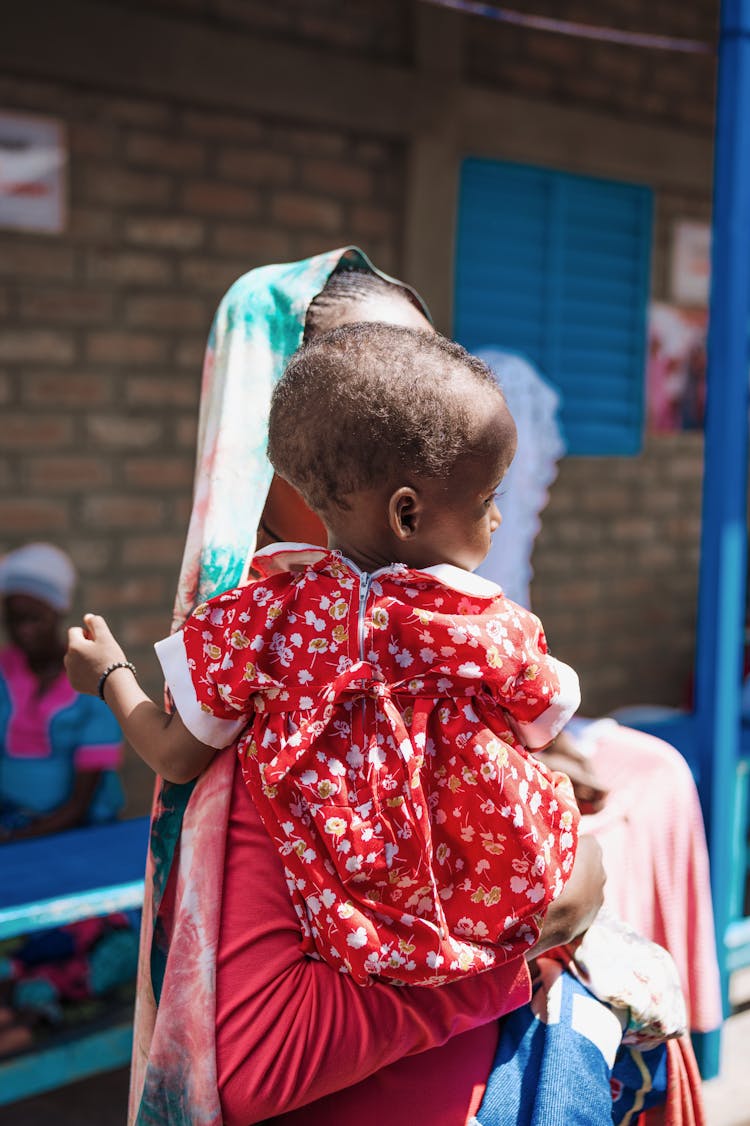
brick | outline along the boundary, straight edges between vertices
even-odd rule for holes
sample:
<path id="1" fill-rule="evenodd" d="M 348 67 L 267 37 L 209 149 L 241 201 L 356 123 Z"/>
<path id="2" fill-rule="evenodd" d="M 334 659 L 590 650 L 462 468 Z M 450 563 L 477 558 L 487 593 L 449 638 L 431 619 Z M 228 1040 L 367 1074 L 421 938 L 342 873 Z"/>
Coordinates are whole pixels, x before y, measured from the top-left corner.
<path id="1" fill-rule="evenodd" d="M 69 280 L 75 275 L 75 257 L 72 249 L 44 241 L 32 241 L 27 238 L 0 238 L 0 275 L 12 277 L 39 277 L 48 280 Z"/>
<path id="2" fill-rule="evenodd" d="M 130 405 L 159 407 L 171 409 L 176 408 L 197 408 L 200 390 L 198 378 L 192 380 L 184 376 L 148 376 L 130 375 L 125 384 L 126 399 Z"/>
<path id="3" fill-rule="evenodd" d="M 128 332 L 112 330 L 92 332 L 88 334 L 86 341 L 86 356 L 94 362 L 117 365 L 140 364 L 162 364 L 166 358 L 169 343 L 162 337 L 142 333 Z"/>
<path id="4" fill-rule="evenodd" d="M 163 533 L 148 535 L 130 535 L 124 544 L 122 559 L 125 567 L 157 567 L 162 566 L 174 568 L 175 576 L 180 565 L 184 547 L 184 535 L 180 533 Z"/>
<path id="5" fill-rule="evenodd" d="M 0 490 L 8 494 L 18 491 L 18 458 L 4 457 L 0 459 Z"/>
<path id="6" fill-rule="evenodd" d="M 581 41 L 572 40 L 568 37 L 542 33 L 529 38 L 528 43 L 532 57 L 548 66 L 559 66 L 565 69 L 573 68 L 577 69 L 581 63 L 583 52 Z"/>
<path id="7" fill-rule="evenodd" d="M 269 138 L 272 144 L 286 150 L 305 155 L 319 156 L 323 154 L 333 156 L 343 154 L 346 144 L 346 139 L 343 133 L 321 129 L 309 128 L 299 129 L 287 126 L 277 126 L 269 129 Z"/>
<path id="8" fill-rule="evenodd" d="M 180 328 L 187 326 L 198 327 L 209 320 L 204 302 L 200 299 L 189 296 L 173 295 L 169 296 L 139 296 L 128 299 L 125 303 L 125 322 L 135 325 L 158 328 Z"/>
<path id="9" fill-rule="evenodd" d="M 68 524 L 68 514 L 65 506 L 56 501 L 22 497 L 0 499 L 0 523 L 4 536 L 10 533 L 35 534 L 46 537 L 55 532 L 64 530 Z"/>
<path id="10" fill-rule="evenodd" d="M 391 237 L 394 233 L 396 217 L 392 211 L 373 205 L 357 205 L 352 209 L 351 220 L 352 228 L 358 233 L 364 236 L 375 238 Z"/>
<path id="11" fill-rule="evenodd" d="M 191 338 L 182 335 L 178 342 L 175 351 L 175 361 L 178 366 L 198 373 L 202 371 L 204 357 L 206 345 L 206 334 Z"/>
<path id="12" fill-rule="evenodd" d="M 159 206 L 170 202 L 172 191 L 172 182 L 170 177 L 159 173 L 127 171 L 108 165 L 103 166 L 93 165 L 85 169 L 84 180 L 86 197 L 95 202 L 108 204 L 114 207 L 147 206 Z"/>
<path id="13" fill-rule="evenodd" d="M 223 216 L 252 217 L 258 214 L 260 203 L 260 197 L 254 189 L 205 180 L 188 183 L 182 191 L 182 206 L 185 211 L 201 214 Z"/>
<path id="14" fill-rule="evenodd" d="M 193 481 L 193 459 L 184 456 L 166 456 L 142 458 L 130 458 L 123 464 L 123 479 L 126 484 L 152 489 L 183 488 L 190 491 Z"/>
<path id="15" fill-rule="evenodd" d="M 87 121 L 70 121 L 67 126 L 67 135 L 70 152 L 75 156 L 95 157 L 101 159 L 114 155 L 116 131 L 110 126 Z"/>
<path id="16" fill-rule="evenodd" d="M 381 166 L 390 164 L 395 158 L 394 147 L 382 142 L 371 140 L 355 141 L 352 147 L 353 156 L 364 163 L 373 166 Z"/>
<path id="17" fill-rule="evenodd" d="M 109 580 L 90 583 L 87 592 L 89 604 L 103 609 L 105 613 L 112 608 L 154 606 L 152 605 L 164 606 L 167 600 L 165 579 L 161 576 L 144 575 L 129 578 L 116 582 Z"/>
<path id="18" fill-rule="evenodd" d="M 75 358 L 76 350 L 74 338 L 65 332 L 30 327 L 26 329 L 5 329 L 0 335 L 0 361 L 18 362 L 39 361 L 56 364 L 68 364 Z"/>
<path id="19" fill-rule="evenodd" d="M 97 248 L 88 253 L 85 262 L 85 270 L 87 278 L 92 281 L 111 283 L 117 285 L 132 285 L 165 286 L 173 281 L 173 266 L 169 258 L 164 255 L 145 252 Z"/>
<path id="20" fill-rule="evenodd" d="M 19 112 L 33 110 L 52 111 L 59 114 L 69 99 L 69 91 L 63 86 L 54 83 L 33 81 L 13 75 L 4 75 L 0 87 L 0 96 L 10 109 L 11 105 L 22 107 Z"/>
<path id="21" fill-rule="evenodd" d="M 342 207 L 338 202 L 294 192 L 276 194 L 272 201 L 272 215 L 274 219 L 291 227 L 313 229 L 328 232 L 341 230 L 343 219 Z"/>
<path id="22" fill-rule="evenodd" d="M 220 175 L 229 179 L 239 180 L 259 186 L 284 186 L 291 182 L 295 162 L 289 155 L 266 149 L 253 150 L 232 148 L 220 151 L 217 166 Z"/>
<path id="23" fill-rule="evenodd" d="M 304 162 L 302 178 L 306 185 L 316 190 L 337 198 L 358 199 L 369 196 L 374 185 L 370 171 L 340 160 L 309 159 Z"/>
<path id="24" fill-rule="evenodd" d="M 194 415 L 180 417 L 176 420 L 175 427 L 176 440 L 179 446 L 194 449 L 196 445 L 197 437 L 197 424 L 198 420 Z"/>
<path id="25" fill-rule="evenodd" d="M 104 102 L 106 115 L 114 120 L 141 127 L 158 129 L 169 127 L 172 123 L 172 115 L 169 108 L 165 104 L 143 100 L 122 98 L 108 99 Z"/>
<path id="26" fill-rule="evenodd" d="M 83 575 L 98 575 L 111 566 L 112 550 L 111 541 L 108 537 L 104 539 L 81 539 L 77 538 L 65 545 L 77 569 Z"/>
<path id="27" fill-rule="evenodd" d="M 217 252 L 232 255 L 238 254 L 248 256 L 249 261 L 242 273 L 251 268 L 253 263 L 261 264 L 270 261 L 283 261 L 288 259 L 292 254 L 290 237 L 287 231 L 266 226 L 254 226 L 237 223 L 222 223 L 214 227 L 212 245 Z"/>
<path id="28" fill-rule="evenodd" d="M 100 458 L 89 456 L 67 455 L 63 457 L 45 458 L 36 458 L 29 462 L 27 470 L 30 484 L 35 490 L 60 492 L 106 486 L 112 482 L 112 466 L 106 463 Z"/>
<path id="29" fill-rule="evenodd" d="M 91 440 L 99 445 L 114 449 L 135 448 L 145 448 L 154 445 L 162 437 L 163 429 L 161 421 L 151 418 L 144 418 L 115 415 L 94 415 L 88 417 L 86 421 L 88 434 Z"/>
<path id="30" fill-rule="evenodd" d="M 111 295 L 100 290 L 75 290 L 67 288 L 63 290 L 53 290 L 35 289 L 21 292 L 19 306 L 21 318 L 39 321 L 49 321 L 61 323 L 80 324 L 100 323 L 111 319 L 113 311 L 113 301 Z"/>
<path id="31" fill-rule="evenodd" d="M 622 83 L 629 92 L 644 79 L 644 66 L 646 62 L 643 52 L 620 46 L 603 44 L 590 45 L 587 51 L 587 58 L 594 68 L 604 74 L 612 83 Z M 681 82 L 685 81 L 684 61 L 681 57 Z M 667 63 L 667 59 L 661 59 L 659 65 L 655 70 L 661 71 L 663 66 Z M 649 71 L 649 81 L 653 77 Z"/>
<path id="32" fill-rule="evenodd" d="M 22 396 L 24 403 L 33 406 L 58 406 L 68 408 L 97 406 L 109 402 L 113 388 L 109 381 L 96 374 L 77 371 L 60 373 L 32 371 L 25 373 L 22 386 Z"/>
<path id="33" fill-rule="evenodd" d="M 161 500 L 155 498 L 122 494 L 90 496 L 85 499 L 83 505 L 83 519 L 85 525 L 102 529 L 158 527 L 164 520 L 164 506 Z"/>
<path id="34" fill-rule="evenodd" d="M 295 235 L 293 241 L 293 259 L 312 257 L 331 249 L 331 243 L 329 238 L 319 233 L 312 233 L 300 232 Z M 374 259 L 380 267 L 380 261 L 373 256 Z M 349 237 L 340 240 L 349 242 Z M 364 248 L 369 253 L 369 246 Z M 351 240 L 356 242 L 356 238 Z"/>
<path id="35" fill-rule="evenodd" d="M 229 261 L 218 259 L 201 258 L 184 258 L 180 264 L 180 278 L 188 286 L 207 291 L 213 295 L 217 300 L 236 279 L 247 271 L 248 264 L 245 258 L 239 258 L 234 261 Z"/>
<path id="36" fill-rule="evenodd" d="M 65 445 L 70 441 L 72 434 L 72 423 L 70 418 L 59 415 L 48 415 L 24 413 L 13 413 L 5 411 L 3 418 L 3 446 L 20 449 L 26 447 L 37 452 L 43 449 Z"/>
<path id="37" fill-rule="evenodd" d="M 11 402 L 15 396 L 15 386 L 17 381 L 12 379 L 9 373 L 5 372 L 0 372 L 0 404 L 7 404 Z"/>
<path id="38" fill-rule="evenodd" d="M 140 246 L 169 248 L 181 251 L 194 250 L 203 244 L 205 233 L 204 225 L 200 220 L 190 217 L 177 217 L 169 215 L 126 218 L 124 223 L 123 234 L 125 241 Z"/>
<path id="39" fill-rule="evenodd" d="M 265 131 L 260 121 L 247 115 L 237 116 L 229 115 L 218 112 L 189 110 L 183 113 L 183 126 L 188 135 L 204 137 L 211 141 L 222 140 L 252 143 L 262 141 Z"/>
<path id="40" fill-rule="evenodd" d="M 70 210 L 66 234 L 78 244 L 107 244 L 113 241 L 115 230 L 115 213 L 109 209 L 98 209 L 92 206 L 74 207 Z"/>
<path id="41" fill-rule="evenodd" d="M 165 610 L 160 613 L 140 614 L 129 612 L 123 624 L 121 635 L 123 645 L 127 648 L 140 644 L 150 647 L 156 641 L 168 635 L 170 624 L 170 615 Z"/>
<path id="42" fill-rule="evenodd" d="M 137 132 L 127 137 L 125 144 L 125 156 L 130 164 L 141 164 L 147 167 L 185 173 L 201 171 L 205 165 L 206 149 L 204 143 L 149 133 Z"/>

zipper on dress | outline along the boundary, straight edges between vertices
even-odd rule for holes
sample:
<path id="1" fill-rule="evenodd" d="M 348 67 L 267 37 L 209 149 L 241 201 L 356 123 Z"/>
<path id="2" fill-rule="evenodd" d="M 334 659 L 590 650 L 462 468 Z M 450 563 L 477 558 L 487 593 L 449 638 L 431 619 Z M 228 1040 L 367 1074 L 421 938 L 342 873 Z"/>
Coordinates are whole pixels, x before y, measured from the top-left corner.
<path id="1" fill-rule="evenodd" d="M 360 662 L 364 662 L 365 656 L 366 624 L 365 619 L 366 602 L 372 581 L 372 574 L 365 572 L 360 572 L 360 584 L 358 618 L 358 637 Z M 365 741 L 367 706 L 367 697 L 363 695 L 361 702 L 361 712 L 362 734 L 363 744 Z"/>
<path id="2" fill-rule="evenodd" d="M 359 655 L 361 661 L 365 661 L 365 615 L 366 603 L 373 577 L 370 573 L 362 572 L 360 578 L 360 589 L 359 600 L 358 623 Z"/>

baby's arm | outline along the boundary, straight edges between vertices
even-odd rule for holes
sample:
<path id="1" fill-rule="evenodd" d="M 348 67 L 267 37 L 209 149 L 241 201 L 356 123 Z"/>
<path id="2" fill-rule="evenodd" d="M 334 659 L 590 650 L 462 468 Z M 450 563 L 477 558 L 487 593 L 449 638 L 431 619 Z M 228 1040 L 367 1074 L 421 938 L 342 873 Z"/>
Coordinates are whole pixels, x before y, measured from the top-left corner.
<path id="1" fill-rule="evenodd" d="M 216 752 L 214 748 L 202 743 L 186 728 L 178 714 L 169 715 L 143 692 L 131 670 L 127 667 L 115 669 L 107 678 L 103 690 L 105 699 L 118 721 L 126 738 L 141 758 L 159 775 L 169 781 L 179 783 L 190 781 L 203 771 Z M 69 630 L 69 642 L 65 662 L 68 677 L 73 689 L 96 696 L 101 675 L 111 664 L 126 661 L 125 654 L 102 617 L 88 613 L 84 618 L 85 629 L 75 627 Z"/>
<path id="2" fill-rule="evenodd" d="M 520 660 L 511 676 L 506 675 L 504 662 L 499 663 L 493 681 L 493 692 L 506 710 L 513 728 L 527 750 L 534 752 L 546 749 L 576 712 L 580 704 L 580 688 L 578 678 L 574 670 L 549 654 L 542 624 L 535 615 L 504 598 L 501 603 L 500 621 L 505 628 Z"/>

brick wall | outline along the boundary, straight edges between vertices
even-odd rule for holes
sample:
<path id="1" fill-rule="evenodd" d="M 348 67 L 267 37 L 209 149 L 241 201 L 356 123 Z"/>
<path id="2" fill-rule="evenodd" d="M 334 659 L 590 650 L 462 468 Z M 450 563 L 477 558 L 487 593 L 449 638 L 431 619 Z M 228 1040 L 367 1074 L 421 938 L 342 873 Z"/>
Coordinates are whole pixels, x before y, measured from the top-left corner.
<path id="1" fill-rule="evenodd" d="M 644 119 L 708 133 L 712 132 L 715 61 L 713 55 L 646 50 L 588 39 L 562 36 L 475 18 L 466 22 L 466 73 L 477 81 L 565 104 L 589 105 L 623 119 Z M 520 12 L 626 31 L 703 41 L 712 46 L 716 43 L 719 0 L 698 0 L 682 5 L 669 0 L 574 0 L 562 6 L 555 0 L 516 0 L 510 7 Z"/>
<path id="2" fill-rule="evenodd" d="M 137 0 L 109 0 L 121 7 L 132 9 L 142 8 L 152 12 L 160 10 L 171 17 L 197 20 L 208 26 L 229 28 L 256 36 L 283 37 L 286 41 L 339 48 L 354 54 L 396 61 L 408 58 L 411 48 L 412 11 L 408 0 L 284 0 Z"/>
<path id="3" fill-rule="evenodd" d="M 167 629 L 190 505 L 197 406 L 203 348 L 213 312 L 222 293 L 237 276 L 256 265 L 300 257 L 352 241 L 367 247 L 376 263 L 391 271 L 398 267 L 402 158 L 399 148 L 368 136 L 357 136 L 132 97 L 109 97 L 68 85 L 5 79 L 0 82 L 0 106 L 60 115 L 67 125 L 70 147 L 70 227 L 61 238 L 0 232 L 0 401 L 4 415 L 0 462 L 0 551 L 34 538 L 50 538 L 71 552 L 82 575 L 78 605 L 104 611 L 153 691 L 158 688 L 158 672 L 150 647 Z M 128 784 L 141 802 L 148 786 L 147 773 L 128 761 Z"/>
<path id="4" fill-rule="evenodd" d="M 216 303 L 230 281 L 254 265 L 301 256 L 348 242 L 360 243 L 386 270 L 401 270 L 406 151 L 381 136 L 335 129 L 139 96 L 137 89 L 108 95 L 85 81 L 58 83 L 20 75 L 0 78 L 0 107 L 57 115 L 67 124 L 70 147 L 70 226 L 61 238 L 0 232 L 0 400 L 4 422 L 0 470 L 0 550 L 34 538 L 51 538 L 70 550 L 83 576 L 78 604 L 105 610 L 154 690 L 159 680 L 149 644 L 166 630 L 189 510 L 200 368 L 205 338 Z M 593 712 L 636 701 L 680 703 L 692 663 L 702 449 L 699 436 L 652 439 L 635 459 L 567 459 L 554 489 L 535 556 L 534 597 L 557 651 L 581 669 L 586 709 Z M 525 32 L 465 16 L 465 74 L 473 80 L 528 96 L 611 112 L 612 118 L 667 122 L 680 130 L 706 135 L 712 114 L 713 62 L 640 52 Z M 251 0 L 117 0 L 117 6 L 157 10 L 175 20 L 230 26 L 235 34 L 289 40 L 408 65 L 414 57 L 412 6 L 399 0 L 255 3 Z M 565 18 L 702 38 L 712 36 L 718 4 L 704 0 L 686 8 L 670 0 L 579 0 L 566 6 Z M 708 217 L 709 199 L 656 184 L 654 293 L 664 297 L 673 219 Z M 142 807 L 150 775 L 129 761 L 127 777 L 136 808 Z M 560 15 L 552 0 L 517 0 L 514 8 Z"/>
<path id="5" fill-rule="evenodd" d="M 702 434 L 687 433 L 668 437 L 654 436 L 647 440 L 643 454 L 636 458 L 566 458 L 553 488 L 534 556 L 535 574 L 532 593 L 535 609 L 543 619 L 553 650 L 576 668 L 581 678 L 584 714 L 597 715 L 619 706 L 647 703 L 686 706 L 694 649 L 702 469 Z"/>

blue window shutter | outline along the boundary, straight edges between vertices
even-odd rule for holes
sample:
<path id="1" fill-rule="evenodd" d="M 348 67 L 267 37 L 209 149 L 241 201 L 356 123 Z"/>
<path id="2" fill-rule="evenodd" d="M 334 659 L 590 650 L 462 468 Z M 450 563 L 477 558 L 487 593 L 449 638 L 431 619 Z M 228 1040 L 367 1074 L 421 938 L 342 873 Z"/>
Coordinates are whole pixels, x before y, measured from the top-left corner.
<path id="1" fill-rule="evenodd" d="M 651 252 L 652 192 L 647 187 L 583 177 L 546 169 L 472 158 L 462 164 L 457 237 L 454 335 L 470 350 L 492 346 L 525 354 L 562 392 L 562 420 L 568 453 L 582 455 L 630 455 L 640 451 L 643 431 L 646 328 Z"/>

